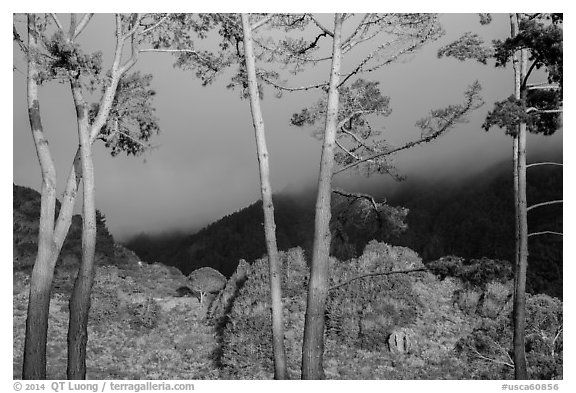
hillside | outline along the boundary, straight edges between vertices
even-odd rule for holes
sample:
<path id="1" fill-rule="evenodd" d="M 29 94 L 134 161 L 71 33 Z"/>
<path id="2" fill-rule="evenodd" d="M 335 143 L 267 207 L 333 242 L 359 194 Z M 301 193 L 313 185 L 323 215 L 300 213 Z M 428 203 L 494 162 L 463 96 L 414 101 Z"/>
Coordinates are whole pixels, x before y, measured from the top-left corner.
<path id="1" fill-rule="evenodd" d="M 371 240 L 356 259 L 330 259 L 330 290 L 326 313 L 325 370 L 327 379 L 511 379 L 512 374 L 504 348 L 511 347 L 511 267 L 508 262 L 484 259 L 470 263 L 454 258 L 445 258 L 428 265 L 432 272 L 419 271 L 409 274 L 386 274 L 394 271 L 423 268 L 423 261 L 414 250 Z M 218 294 L 197 298 L 194 284 L 179 269 L 161 264 L 142 264 L 134 253 L 100 235 L 106 255 L 100 251 L 92 295 L 88 329 L 87 378 L 124 380 L 209 379 L 271 379 L 273 375 L 270 329 L 268 266 L 266 257 L 242 263 Z M 527 299 L 527 353 L 530 377 L 536 379 L 561 379 L 563 374 L 562 301 L 545 295 L 529 295 Z M 31 267 L 20 264 L 33 259 L 34 252 L 26 255 L 24 245 L 34 242 L 34 206 L 38 207 L 38 194 L 30 190 L 18 188 L 15 203 L 14 248 L 20 250 L 21 259 L 14 259 L 13 290 L 13 379 L 21 379 L 22 359 Z M 285 337 L 291 378 L 299 378 L 308 268 L 307 257 L 300 247 L 281 252 Z M 67 249 L 72 257 L 57 264 L 51 296 L 47 353 L 48 379 L 65 379 L 67 353 L 68 305 L 77 266 L 73 252 L 77 240 L 72 231 Z M 295 223 L 305 223 L 301 217 L 290 216 Z M 108 233 L 102 220 L 101 232 Z M 229 223 L 239 219 L 231 215 Z M 197 273 L 199 284 L 204 279 Z"/>
<path id="2" fill-rule="evenodd" d="M 97 260 L 95 281 L 92 292 L 88 331 L 89 337 L 87 352 L 87 379 L 189 379 L 216 378 L 216 373 L 209 360 L 216 344 L 212 330 L 203 321 L 208 302 L 200 303 L 185 276 L 177 269 L 158 264 L 142 264 L 133 252 L 114 242 L 106 227 L 104 217 L 98 213 Z M 40 198 L 39 193 L 26 187 L 14 186 L 13 233 L 13 379 L 21 379 L 24 338 L 29 293 L 30 274 L 36 252 Z M 47 354 L 48 362 L 47 379 L 66 379 L 68 312 L 68 305 L 80 259 L 81 239 L 81 217 L 75 216 L 55 271 L 51 295 Z"/>
<path id="3" fill-rule="evenodd" d="M 18 186 L 13 184 L 13 256 L 15 261 L 14 269 L 21 270 L 30 270 L 34 263 L 34 259 L 36 254 L 40 212 L 40 194 L 36 191 L 26 187 Z M 81 258 L 81 247 L 82 219 L 80 215 L 73 215 L 69 231 L 63 246 L 57 266 L 64 265 L 70 266 L 78 264 Z M 114 257 L 114 239 L 107 229 L 105 216 L 98 210 L 96 216 L 97 231 L 96 254 L 96 264 L 107 263 Z M 60 209 L 60 202 L 56 200 L 56 218 Z"/>
<path id="4" fill-rule="evenodd" d="M 396 196 L 392 202 L 408 208 L 407 230 L 398 236 L 385 226 L 376 232 L 372 226 L 346 225 L 346 237 L 333 233 L 332 255 L 342 259 L 358 256 L 369 241 L 375 239 L 411 248 L 418 252 L 426 263 L 447 255 L 453 255 L 469 259 L 487 258 L 512 261 L 514 246 L 514 210 L 512 198 L 512 183 L 508 163 L 502 163 L 476 176 L 457 183 L 442 183 L 434 185 L 417 185 Z M 197 233 L 187 236 L 157 238 L 143 234 L 125 244 L 145 261 L 159 261 L 177 267 L 186 273 L 202 266 L 213 267 L 229 277 L 235 269 L 239 259 L 253 260 L 265 254 L 265 250 L 261 202 L 257 202 L 211 224 Z M 314 218 L 314 195 L 274 195 L 278 244 L 281 251 L 297 246 L 302 247 L 306 253 L 311 250 Z M 528 289 L 531 293 L 545 293 L 562 298 L 562 236 L 543 235 L 530 238 Z M 542 167 L 531 170 L 528 191 L 528 204 L 562 198 L 562 171 L 557 167 Z M 531 211 L 529 217 L 530 231 L 562 231 L 562 205 L 553 205 Z M 335 210 L 332 217 L 340 217 L 339 211 Z M 335 195 L 333 206 L 340 206 Z"/>

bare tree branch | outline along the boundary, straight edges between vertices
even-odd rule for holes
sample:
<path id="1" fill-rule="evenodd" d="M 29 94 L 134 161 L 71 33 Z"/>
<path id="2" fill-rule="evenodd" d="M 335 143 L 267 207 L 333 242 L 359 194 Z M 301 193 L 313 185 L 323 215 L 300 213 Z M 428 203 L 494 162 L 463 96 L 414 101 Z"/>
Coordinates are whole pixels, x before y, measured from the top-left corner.
<path id="1" fill-rule="evenodd" d="M 554 346 L 555 348 L 555 343 L 559 337 L 563 332 L 563 326 L 561 326 L 558 330 L 558 331 L 555 336 L 552 342 L 552 345 L 551 356 L 553 356 L 555 355 L 555 351 Z"/>
<path id="2" fill-rule="evenodd" d="M 159 49 L 148 48 L 143 49 L 139 49 L 139 53 L 161 52 L 166 53 L 187 53 L 192 55 L 204 63 L 207 67 L 216 72 L 220 70 L 213 66 L 212 62 L 207 58 L 201 54 L 194 50 L 190 49 L 165 49 L 157 48 Z"/>
<path id="3" fill-rule="evenodd" d="M 381 276 L 385 275 L 400 274 L 404 274 L 411 273 L 415 272 L 428 271 L 428 269 L 424 267 L 425 268 L 420 268 L 414 269 L 404 270 L 385 272 L 370 273 L 355 277 L 342 283 L 335 285 L 329 288 L 329 291 L 331 291 L 341 287 L 349 284 L 354 281 L 368 277 Z"/>
<path id="4" fill-rule="evenodd" d="M 301 56 L 290 51 L 284 51 L 278 48 L 272 48 L 266 45 L 261 41 L 255 37 L 253 37 L 253 41 L 260 47 L 265 50 L 269 52 L 294 59 L 299 61 L 317 63 L 322 61 L 331 60 L 331 56 L 327 56 L 319 58 L 314 58 L 307 56 Z"/>
<path id="5" fill-rule="evenodd" d="M 477 356 L 482 359 L 485 360 L 495 363 L 505 365 L 511 368 L 514 368 L 514 364 L 502 361 L 501 361 L 487 357 L 479 353 L 476 349 L 469 345 L 468 344 L 468 348 L 472 350 L 476 355 Z"/>
<path id="6" fill-rule="evenodd" d="M 76 27 L 73 34 L 72 39 L 75 40 L 82 32 L 88 24 L 92 17 L 93 17 L 94 13 L 86 13 Z"/>
<path id="7" fill-rule="evenodd" d="M 26 54 L 28 54 L 29 51 L 27 46 L 22 39 L 17 30 L 15 24 L 13 24 L 13 38 L 19 46 L 22 51 Z"/>
<path id="8" fill-rule="evenodd" d="M 134 21 L 132 29 L 129 30 L 126 34 L 122 36 L 122 39 L 125 40 L 129 38 L 134 36 L 134 35 L 140 26 L 139 27 L 139 23 L 141 19 L 141 15 L 138 13 L 137 12 L 134 16 Z"/>
<path id="9" fill-rule="evenodd" d="M 258 77 L 267 83 L 280 90 L 289 91 L 303 91 L 321 88 L 326 87 L 330 84 L 328 82 L 318 83 L 320 84 L 298 87 L 288 87 L 277 83 L 266 77 L 263 72 L 259 71 L 258 73 Z"/>
<path id="10" fill-rule="evenodd" d="M 334 37 L 334 33 L 322 25 L 313 14 L 309 14 L 308 15 L 310 18 L 316 25 L 318 27 L 325 33 L 332 37 Z"/>
<path id="11" fill-rule="evenodd" d="M 540 203 L 530 206 L 527 208 L 527 212 L 535 208 L 537 208 L 543 206 L 555 204 L 563 203 L 563 200 L 552 200 L 554 201 L 549 201 Z"/>
<path id="12" fill-rule="evenodd" d="M 58 29 L 63 32 L 64 30 L 62 25 L 59 19 L 55 13 L 50 13 L 51 18 L 53 19 Z"/>
<path id="13" fill-rule="evenodd" d="M 538 162 L 540 163 L 535 163 L 529 164 L 525 167 L 527 168 L 539 166 L 549 165 L 562 166 L 564 165 L 562 163 L 550 162 Z"/>
<path id="14" fill-rule="evenodd" d="M 336 139 L 335 142 L 338 147 L 348 155 L 353 158 L 357 160 L 361 159 L 362 158 L 353 153 L 345 147 Z"/>
<path id="15" fill-rule="evenodd" d="M 251 25 L 250 29 L 254 32 L 255 31 L 261 27 L 269 22 L 274 16 L 274 14 L 270 14 L 265 17 L 252 25 Z"/>
<path id="16" fill-rule="evenodd" d="M 563 113 L 563 109 L 562 108 L 558 109 L 549 109 L 547 110 L 539 109 L 535 107 L 530 107 L 526 109 L 526 112 L 527 114 L 537 112 L 535 113 L 541 114 Z"/>
<path id="17" fill-rule="evenodd" d="M 540 231 L 542 232 L 538 232 L 530 233 L 527 235 L 528 237 L 542 235 L 547 234 L 551 234 L 556 235 L 563 236 L 563 233 L 551 231 Z"/>
<path id="18" fill-rule="evenodd" d="M 158 22 L 151 26 L 146 28 L 138 34 L 140 35 L 144 35 L 155 29 L 159 26 L 166 20 L 167 20 L 170 15 L 170 13 L 167 13 L 166 15 L 161 18 Z"/>
<path id="19" fill-rule="evenodd" d="M 557 90 L 561 88 L 559 84 L 555 84 L 544 83 L 540 84 L 537 84 L 527 85 L 527 90 Z"/>

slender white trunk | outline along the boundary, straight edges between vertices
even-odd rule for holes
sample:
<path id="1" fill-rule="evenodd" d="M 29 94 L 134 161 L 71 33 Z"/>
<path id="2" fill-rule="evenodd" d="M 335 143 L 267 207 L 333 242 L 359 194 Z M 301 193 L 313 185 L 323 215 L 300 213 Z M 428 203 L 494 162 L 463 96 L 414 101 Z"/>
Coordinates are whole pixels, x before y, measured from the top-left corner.
<path id="1" fill-rule="evenodd" d="M 56 172 L 42 124 L 41 118 L 37 79 L 38 75 L 38 69 L 33 56 L 28 56 L 27 89 L 28 111 L 32 134 L 40 166 L 42 179 L 40 217 L 38 240 L 38 250 L 31 277 L 24 348 L 23 379 L 46 379 L 46 348 L 50 295 L 53 271 L 50 267 L 50 259 L 54 246 L 53 239 L 56 198 Z M 38 35 L 36 27 L 36 14 L 28 14 L 28 47 L 31 52 L 39 50 Z"/>
<path id="2" fill-rule="evenodd" d="M 519 380 L 528 379 L 525 349 L 525 317 L 527 258 L 528 254 L 527 241 L 527 234 L 526 175 L 526 123 L 521 123 L 518 127 L 513 143 L 515 223 L 515 263 L 514 286 L 513 315 L 513 356 L 515 368 L 515 378 Z M 515 54 L 513 58 L 513 66 L 515 78 L 515 98 L 524 100 L 522 82 L 526 74 L 527 64 L 526 50 L 521 50 L 520 62 Z M 510 14 L 511 26 L 511 37 L 518 35 L 519 23 L 517 14 Z"/>
<path id="3" fill-rule="evenodd" d="M 71 79 L 71 86 L 77 112 L 77 118 L 83 185 L 83 205 L 82 260 L 69 303 L 70 313 L 68 336 L 68 356 L 67 379 L 86 379 L 86 349 L 88 337 L 87 330 L 91 291 L 94 277 L 94 264 L 96 237 L 96 219 L 94 171 L 87 106 L 82 98 L 80 82 L 76 79 Z"/>
<path id="4" fill-rule="evenodd" d="M 244 39 L 244 54 L 248 80 L 248 86 L 252 117 L 254 126 L 260 177 L 261 193 L 263 207 L 265 240 L 269 263 L 269 274 L 271 298 L 272 332 L 273 339 L 274 369 L 275 379 L 288 379 L 286 356 L 284 341 L 284 330 L 281 282 L 281 266 L 278 254 L 271 184 L 270 183 L 269 156 L 265 136 L 265 130 L 263 117 L 261 111 L 252 39 L 251 29 L 247 13 L 241 15 Z"/>
<path id="5" fill-rule="evenodd" d="M 334 162 L 334 152 L 337 128 L 339 104 L 339 95 L 338 88 L 342 53 L 341 46 L 342 14 L 335 14 L 334 21 L 333 52 L 327 104 L 326 121 L 321 158 L 316 206 L 314 241 L 311 269 L 308 290 L 302 359 L 302 379 L 324 379 L 323 361 L 325 316 L 326 301 L 328 293 L 329 253 L 331 240 L 329 226 L 331 215 L 332 178 Z"/>

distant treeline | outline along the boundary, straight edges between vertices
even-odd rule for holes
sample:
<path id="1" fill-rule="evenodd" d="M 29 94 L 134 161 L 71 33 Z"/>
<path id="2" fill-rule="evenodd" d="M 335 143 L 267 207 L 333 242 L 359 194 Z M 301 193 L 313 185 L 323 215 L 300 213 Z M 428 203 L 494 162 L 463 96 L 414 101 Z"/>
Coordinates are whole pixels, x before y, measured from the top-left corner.
<path id="1" fill-rule="evenodd" d="M 470 260 L 483 257 L 512 261 L 514 257 L 514 207 L 512 198 L 512 177 L 508 165 L 502 164 L 482 174 L 458 183 L 437 185 L 432 187 L 416 186 L 396 197 L 394 202 L 410 209 L 407 219 L 408 229 L 399 235 L 390 233 L 386 226 L 377 232 L 372 228 L 353 228 L 345 238 L 333 235 L 332 254 L 342 260 L 359 255 L 368 241 L 375 239 L 411 248 L 418 252 L 426 263 L 448 255 L 459 256 Z M 210 266 L 229 276 L 234 272 L 239 259 L 254 260 L 265 254 L 261 201 L 223 218 L 192 235 L 179 234 L 158 236 L 138 235 L 125 244 L 147 262 L 159 261 L 179 268 L 186 274 L 200 267 Z M 278 244 L 281 251 L 300 245 L 308 254 L 312 246 L 314 219 L 314 196 L 306 195 L 276 195 L 274 199 Z M 530 252 L 528 278 L 528 290 L 533 293 L 543 293 L 562 298 L 562 236 L 542 235 L 529 238 Z M 558 167 L 538 167 L 529 172 L 528 205 L 562 197 L 562 170 Z M 529 212 L 529 232 L 548 231 L 562 232 L 562 205 L 550 205 Z"/>

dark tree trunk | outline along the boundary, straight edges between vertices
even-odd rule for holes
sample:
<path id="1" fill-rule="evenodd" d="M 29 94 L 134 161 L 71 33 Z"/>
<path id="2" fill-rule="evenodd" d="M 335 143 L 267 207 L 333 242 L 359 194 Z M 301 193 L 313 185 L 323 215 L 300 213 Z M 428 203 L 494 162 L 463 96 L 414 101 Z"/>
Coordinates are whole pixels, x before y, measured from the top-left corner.
<path id="1" fill-rule="evenodd" d="M 326 301 L 328 292 L 329 254 L 331 240 L 329 226 L 331 215 L 331 185 L 334 162 L 334 151 L 338 119 L 339 97 L 338 88 L 341 59 L 341 40 L 342 14 L 335 14 L 332 62 L 328 94 L 326 122 L 322 151 L 318 184 L 318 192 L 316 204 L 315 227 L 312 261 L 308 290 L 302 359 L 302 379 L 324 379 L 323 360 L 325 316 Z"/>
<path id="2" fill-rule="evenodd" d="M 244 54 L 247 73 L 250 102 L 256 141 L 260 175 L 261 193 L 263 205 L 265 239 L 269 263 L 269 273 L 271 298 L 272 331 L 273 341 L 274 367 L 274 379 L 288 379 L 286 356 L 284 341 L 284 330 L 281 282 L 281 265 L 279 260 L 275 230 L 276 229 L 269 170 L 269 158 L 265 136 L 265 128 L 260 106 L 259 94 L 256 76 L 256 71 L 251 32 L 248 15 L 241 14 L 244 37 Z"/>
<path id="3" fill-rule="evenodd" d="M 41 118 L 38 94 L 37 76 L 38 72 L 34 58 L 29 55 L 28 60 L 27 89 L 28 109 L 31 129 L 40 165 L 42 178 L 40 218 L 38 241 L 38 251 L 31 277 L 26 326 L 22 379 L 46 379 L 46 348 L 51 284 L 53 277 L 53 267 L 50 262 L 54 246 L 53 239 L 56 196 L 56 172 L 44 133 Z M 31 51 L 37 50 L 39 45 L 36 27 L 36 15 L 31 13 L 28 17 L 28 44 Z"/>

